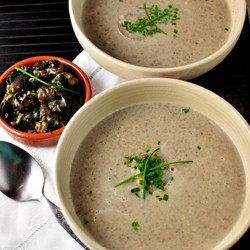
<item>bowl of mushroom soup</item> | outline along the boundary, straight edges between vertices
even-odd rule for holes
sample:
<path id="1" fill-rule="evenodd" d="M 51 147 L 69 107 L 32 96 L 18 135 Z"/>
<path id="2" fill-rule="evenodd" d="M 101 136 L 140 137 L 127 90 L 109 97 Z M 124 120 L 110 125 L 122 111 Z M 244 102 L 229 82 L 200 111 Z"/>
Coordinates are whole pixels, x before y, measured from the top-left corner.
<path id="1" fill-rule="evenodd" d="M 216 0 L 202 1 L 198 0 L 186 1 L 171 1 L 167 0 L 161 1 L 152 0 L 142 1 L 126 1 L 112 0 L 107 2 L 101 0 L 97 1 L 83 0 L 85 1 L 69 0 L 69 9 L 71 22 L 78 41 L 96 62 L 109 71 L 125 79 L 133 79 L 149 77 L 166 77 L 187 80 L 197 77 L 209 71 L 217 65 L 230 53 L 240 36 L 245 19 L 246 7 L 245 0 Z"/>
<path id="2" fill-rule="evenodd" d="M 249 187 L 250 167 L 250 132 L 248 124 L 235 108 L 223 99 L 210 91 L 194 84 L 180 80 L 164 78 L 148 78 L 128 81 L 106 90 L 94 97 L 80 109 L 67 125 L 59 141 L 56 152 L 55 175 L 55 186 L 61 209 L 68 223 L 79 239 L 91 249 L 105 250 L 110 249 L 189 249 L 229 249 L 239 240 L 249 227 L 250 221 L 250 191 Z"/>

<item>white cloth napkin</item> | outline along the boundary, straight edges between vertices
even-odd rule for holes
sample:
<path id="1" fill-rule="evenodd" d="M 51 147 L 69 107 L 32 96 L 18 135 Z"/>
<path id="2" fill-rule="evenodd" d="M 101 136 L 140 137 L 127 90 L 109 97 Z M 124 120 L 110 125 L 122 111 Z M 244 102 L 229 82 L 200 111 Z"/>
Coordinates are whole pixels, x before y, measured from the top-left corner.
<path id="1" fill-rule="evenodd" d="M 79 250 L 83 249 L 59 224 L 46 208 L 38 201 L 21 202 L 10 199 L 0 192 L 0 250 Z M 45 176 L 44 195 L 55 204 L 59 205 L 55 192 L 54 183 L 54 167 L 56 146 L 50 147 L 32 147 L 21 144 L 17 142 L 7 135 L 1 126 L 0 129 L 0 140 L 10 142 L 22 148 L 32 155 L 40 165 L 43 171 Z M 92 95 L 94 96 L 106 89 L 123 82 L 127 81 L 111 73 L 104 69 L 93 60 L 85 50 L 77 56 L 73 62 L 81 68 L 86 74 L 89 77 L 92 89 Z"/>

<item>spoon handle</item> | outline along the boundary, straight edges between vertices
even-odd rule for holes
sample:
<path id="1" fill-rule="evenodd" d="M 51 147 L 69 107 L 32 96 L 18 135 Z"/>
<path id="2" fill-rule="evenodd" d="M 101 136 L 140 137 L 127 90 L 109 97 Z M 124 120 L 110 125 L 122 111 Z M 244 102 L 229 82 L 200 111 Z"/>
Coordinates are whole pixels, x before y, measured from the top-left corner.
<path id="1" fill-rule="evenodd" d="M 43 196 L 40 198 L 39 199 L 56 218 L 58 222 L 67 232 L 71 236 L 85 249 L 88 250 L 90 250 L 86 245 L 82 243 L 78 237 L 76 236 L 67 223 L 59 207 L 58 207 L 47 199 L 47 198 Z"/>

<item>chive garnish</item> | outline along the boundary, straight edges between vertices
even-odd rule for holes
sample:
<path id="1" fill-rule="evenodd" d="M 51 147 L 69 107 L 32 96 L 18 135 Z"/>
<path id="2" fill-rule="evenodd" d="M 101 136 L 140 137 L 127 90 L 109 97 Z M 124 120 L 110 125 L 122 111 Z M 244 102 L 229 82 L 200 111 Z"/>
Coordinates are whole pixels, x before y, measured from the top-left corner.
<path id="1" fill-rule="evenodd" d="M 178 161 L 166 163 L 159 166 L 153 167 L 155 168 L 150 168 L 149 171 L 152 171 L 163 167 L 166 166 L 174 164 L 183 163 L 190 163 L 194 161 L 186 160 L 188 161 Z"/>
<path id="2" fill-rule="evenodd" d="M 152 20 L 148 12 L 146 7 L 146 3 L 144 1 L 144 7 L 146 15 L 147 15 L 148 19 L 152 21 Z M 166 35 L 168 34 L 161 29 L 155 24 L 154 24 L 156 28 L 158 31 L 159 32 L 164 33 Z"/>
<path id="3" fill-rule="evenodd" d="M 84 219 L 84 225 L 86 225 L 90 222 L 89 221 Z"/>
<path id="4" fill-rule="evenodd" d="M 158 148 L 154 150 L 149 156 L 146 161 L 143 172 L 143 199 L 147 198 L 146 197 L 146 192 L 145 188 L 146 184 L 146 174 L 148 166 L 149 159 L 151 159 L 151 157 L 154 153 L 160 149 L 161 148 Z"/>
<path id="5" fill-rule="evenodd" d="M 38 112 L 37 111 L 37 107 L 35 106 L 32 111 L 34 113 Z"/>
<path id="6" fill-rule="evenodd" d="M 185 114 L 189 112 L 190 110 L 191 109 L 186 108 L 182 109 L 182 110 Z"/>
<path id="7" fill-rule="evenodd" d="M 150 145 L 146 151 L 147 154 L 151 149 L 151 146 Z"/>
<path id="8" fill-rule="evenodd" d="M 123 163 L 126 165 L 129 164 L 133 161 L 134 158 L 132 157 L 126 157 L 126 159 L 129 159 Z"/>
<path id="9" fill-rule="evenodd" d="M 139 231 L 138 226 L 139 228 L 139 223 L 138 222 L 134 222 L 133 221 L 132 226 L 137 233 Z"/>
<path id="10" fill-rule="evenodd" d="M 115 186 L 116 187 L 117 187 L 133 179 L 134 178 L 143 174 L 142 172 L 141 172 L 137 174 L 132 176 L 125 180 Z"/>
<path id="11" fill-rule="evenodd" d="M 135 158 L 139 160 L 138 161 L 137 169 L 141 172 L 128 178 L 114 186 L 116 187 L 120 186 L 129 181 L 141 175 L 143 175 L 143 179 L 139 180 L 139 184 L 143 186 L 142 188 L 143 190 L 143 199 L 147 198 L 146 197 L 146 191 L 149 191 L 150 194 L 152 194 L 152 190 L 149 190 L 147 186 L 152 186 L 156 187 L 161 190 L 164 190 L 163 181 L 162 182 L 163 172 L 160 168 L 174 164 L 185 163 L 189 163 L 194 162 L 189 160 L 185 161 L 177 161 L 161 164 L 161 160 L 160 157 L 152 158 L 153 154 L 161 148 L 158 147 L 147 156 L 146 156 L 144 160 L 140 160 L 138 158 L 134 157 L 128 157 L 130 164 Z M 139 187 L 131 189 L 131 193 L 136 193 L 140 191 Z M 145 151 L 147 152 L 152 148 L 150 147 Z M 170 179 L 173 180 L 173 177 Z"/>
<path id="12" fill-rule="evenodd" d="M 83 208 L 79 209 L 77 212 L 76 210 L 76 214 L 79 214 L 82 210 L 83 212 Z"/>
<path id="13" fill-rule="evenodd" d="M 137 193 L 134 194 L 139 198 L 140 198 L 139 194 Z"/>
<path id="14" fill-rule="evenodd" d="M 136 193 L 140 191 L 140 188 L 139 187 L 131 189 L 131 193 Z"/>
<path id="15" fill-rule="evenodd" d="M 141 159 L 140 161 L 137 157 L 135 157 L 132 159 L 138 163 L 141 163 Z"/>
<path id="16" fill-rule="evenodd" d="M 163 164 L 154 168 L 148 170 L 150 171 L 162 168 L 162 167 L 174 164 L 185 163 L 190 163 L 194 161 L 174 161 L 176 162 L 171 162 Z M 120 186 L 125 183 L 133 179 L 134 178 L 143 174 L 143 172 L 141 172 L 137 174 L 130 177 L 116 185 L 114 186 L 116 187 Z"/>
<path id="17" fill-rule="evenodd" d="M 149 20 L 151 21 L 149 21 L 140 27 L 139 30 L 141 30 L 145 28 L 145 27 L 150 25 L 154 23 L 156 21 L 168 15 L 168 13 L 166 13 L 160 16 L 158 16 L 152 19 Z"/>
<path id="18" fill-rule="evenodd" d="M 49 86 L 53 86 L 53 87 L 68 91 L 78 95 L 80 95 L 81 101 L 82 99 L 82 97 L 80 93 L 64 87 L 60 86 L 50 83 L 48 83 L 33 75 L 29 73 L 18 67 L 15 67 L 16 70 L 20 71 L 25 74 L 44 84 L 45 85 Z"/>
<path id="19" fill-rule="evenodd" d="M 163 200 L 167 201 L 168 200 L 168 196 L 169 195 L 165 194 L 164 193 Z"/>
<path id="20" fill-rule="evenodd" d="M 171 5 L 169 5 L 168 8 L 163 9 L 165 10 L 160 10 L 158 6 L 159 5 L 153 5 L 150 8 L 146 7 L 146 3 L 144 3 L 144 6 L 139 8 L 140 9 L 144 9 L 145 11 L 146 17 L 144 18 L 139 18 L 134 22 L 136 23 L 132 23 L 128 21 L 124 21 L 121 25 L 123 27 L 130 33 L 134 33 L 137 32 L 143 35 L 143 36 L 148 35 L 152 36 L 153 34 L 158 33 L 162 33 L 166 35 L 168 34 L 161 29 L 160 29 L 157 24 L 163 24 L 167 25 L 169 23 L 173 24 L 171 25 L 176 25 L 176 21 L 180 19 L 177 16 L 179 10 Z"/>

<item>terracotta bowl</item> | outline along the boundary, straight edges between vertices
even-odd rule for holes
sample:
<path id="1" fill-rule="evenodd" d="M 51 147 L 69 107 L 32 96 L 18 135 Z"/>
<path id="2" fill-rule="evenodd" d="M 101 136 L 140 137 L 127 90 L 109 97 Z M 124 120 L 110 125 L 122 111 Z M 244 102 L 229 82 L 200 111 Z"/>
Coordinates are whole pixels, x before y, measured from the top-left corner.
<path id="1" fill-rule="evenodd" d="M 227 42 L 217 51 L 211 55 L 197 62 L 182 66 L 169 68 L 151 68 L 138 66 L 126 63 L 111 56 L 101 50 L 90 41 L 83 30 L 82 15 L 82 11 L 85 0 L 81 1 L 75 0 L 69 0 L 69 9 L 72 26 L 79 42 L 82 46 L 96 62 L 109 71 L 125 79 L 134 79 L 152 77 L 164 77 L 187 80 L 197 77 L 207 72 L 216 66 L 230 53 L 237 41 L 241 33 L 244 24 L 246 11 L 246 4 L 245 0 L 227 0 L 230 7 L 232 19 L 232 27 L 230 31 L 230 36 Z"/>
<path id="2" fill-rule="evenodd" d="M 60 202 L 60 206 L 66 219 L 73 230 L 76 234 L 90 249 L 101 250 L 106 249 L 93 239 L 82 224 L 77 216 L 71 199 L 70 188 L 70 175 L 71 165 L 77 150 L 81 142 L 91 129 L 103 119 L 118 110 L 132 105 L 149 102 L 156 102 L 171 103 L 190 108 L 199 112 L 209 118 L 221 127 L 229 136 L 237 148 L 244 164 L 246 179 L 246 184 L 245 199 L 239 216 L 233 228 L 227 233 L 225 237 L 213 250 L 225 249 L 229 249 L 235 242 L 239 240 L 249 227 L 250 223 L 250 191 L 249 187 L 250 171 L 250 156 L 249 152 L 250 144 L 250 130 L 248 124 L 238 111 L 222 98 L 208 90 L 199 86 L 181 80 L 162 78 L 151 78 L 147 79 L 139 79 L 130 81 L 123 83 L 104 91 L 91 99 L 88 103 L 81 108 L 75 116 L 71 119 L 58 143 L 56 154 L 55 173 L 55 183 L 57 195 Z"/>
<path id="3" fill-rule="evenodd" d="M 5 81 L 7 76 L 13 71 L 15 71 L 15 67 L 21 67 L 22 65 L 27 66 L 33 66 L 37 61 L 41 60 L 56 59 L 65 64 L 75 72 L 75 75 L 85 87 L 85 98 L 84 103 L 91 99 L 92 95 L 90 83 L 87 77 L 83 71 L 76 65 L 70 61 L 59 57 L 46 55 L 44 56 L 38 56 L 25 59 L 15 64 L 9 68 L 1 75 L 0 80 L 0 94 L 1 98 L 2 98 L 6 89 L 6 83 Z M 51 146 L 56 145 L 65 127 L 59 129 L 52 132 L 53 133 L 47 132 L 49 133 L 35 134 L 27 133 L 16 129 L 5 122 L 3 118 L 0 115 L 0 124 L 5 130 L 10 137 L 17 141 L 30 146 L 43 147 Z"/>

